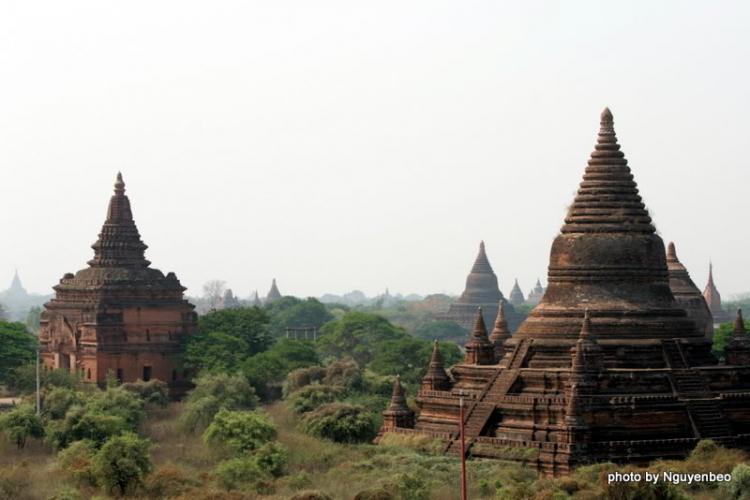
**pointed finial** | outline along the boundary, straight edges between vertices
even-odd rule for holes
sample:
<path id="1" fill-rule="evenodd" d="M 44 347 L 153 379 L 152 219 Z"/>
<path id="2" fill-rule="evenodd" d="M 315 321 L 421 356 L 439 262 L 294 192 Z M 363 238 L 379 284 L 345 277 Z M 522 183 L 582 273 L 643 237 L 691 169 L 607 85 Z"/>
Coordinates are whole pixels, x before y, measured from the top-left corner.
<path id="1" fill-rule="evenodd" d="M 672 262 L 678 261 L 676 254 L 676 250 L 675 246 L 673 242 L 668 243 L 667 255 L 667 259 L 670 261 L 674 261 Z"/>
<path id="2" fill-rule="evenodd" d="M 481 240 L 480 243 L 480 251 L 485 251 L 485 244 L 483 240 Z"/>
<path id="3" fill-rule="evenodd" d="M 115 190 L 115 194 L 120 196 L 124 194 L 125 190 L 125 184 L 123 180 L 121 172 L 118 172 L 116 181 L 114 186 Z"/>
<path id="4" fill-rule="evenodd" d="M 733 336 L 735 337 L 744 338 L 746 333 L 742 312 L 741 308 L 738 307 L 734 324 L 734 329 Z"/>
<path id="5" fill-rule="evenodd" d="M 614 126 L 613 116 L 609 108 L 605 108 L 601 114 L 600 121 L 600 130 L 599 135 L 615 135 Z"/>

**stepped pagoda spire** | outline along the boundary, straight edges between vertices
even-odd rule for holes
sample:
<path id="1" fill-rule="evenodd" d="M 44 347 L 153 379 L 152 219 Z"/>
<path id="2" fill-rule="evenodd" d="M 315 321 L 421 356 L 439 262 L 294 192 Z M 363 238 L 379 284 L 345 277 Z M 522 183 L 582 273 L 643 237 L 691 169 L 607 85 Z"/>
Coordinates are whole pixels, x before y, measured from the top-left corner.
<path id="1" fill-rule="evenodd" d="M 477 309 L 475 321 L 475 325 L 469 341 L 465 346 L 466 352 L 465 359 L 467 364 L 482 365 L 495 364 L 495 357 L 494 346 L 490 341 L 488 337 L 487 331 L 483 317 L 482 308 Z"/>
<path id="2" fill-rule="evenodd" d="M 407 403 L 405 393 L 399 376 L 397 376 L 392 395 L 391 403 L 389 409 L 383 412 L 384 421 L 382 427 L 413 428 L 415 415 L 414 411 L 410 409 Z"/>
<path id="3" fill-rule="evenodd" d="M 734 324 L 733 335 L 734 338 L 745 339 L 746 337 L 746 330 L 743 317 L 741 308 L 738 307 Z"/>
<path id="4" fill-rule="evenodd" d="M 422 379 L 422 387 L 424 390 L 445 391 L 449 390 L 450 386 L 450 378 L 445 370 L 437 339 L 435 340 L 433 350 L 430 361 L 428 371 Z"/>
<path id="5" fill-rule="evenodd" d="M 678 259 L 674 243 L 670 241 L 667 251 L 667 263 L 668 267 L 670 288 L 677 302 L 684 307 L 687 312 L 689 317 L 695 321 L 699 329 L 704 332 L 706 338 L 712 338 L 713 334 L 713 319 L 710 311 L 700 291 L 692 280 L 686 268 Z"/>
<path id="6" fill-rule="evenodd" d="M 505 317 L 503 301 L 501 301 L 498 306 L 498 313 L 492 333 L 489 338 L 490 342 L 494 345 L 496 363 L 497 362 L 504 357 L 505 352 L 503 344 L 507 340 L 511 338 L 511 335 Z"/>
<path id="7" fill-rule="evenodd" d="M 104 267 L 147 267 L 151 264 L 144 256 L 145 251 L 148 247 L 141 241 L 141 237 L 133 219 L 129 198 L 125 194 L 125 185 L 121 173 L 118 173 L 114 188 L 114 194 L 110 200 L 105 221 L 97 241 L 92 246 L 95 253 L 94 258 L 87 263 L 93 268 Z"/>
<path id="8" fill-rule="evenodd" d="M 703 292 L 703 296 L 707 304 L 713 318 L 714 327 L 723 323 L 730 322 L 731 318 L 730 314 L 722 308 L 721 301 L 721 296 L 717 288 L 714 283 L 712 268 L 713 268 L 711 261 L 709 264 L 709 275 L 707 284 Z"/>
<path id="9" fill-rule="evenodd" d="M 541 285 L 539 278 L 538 278 L 535 286 L 529 294 L 526 300 L 526 304 L 534 305 L 539 303 L 543 297 L 545 289 Z"/>
<path id="10" fill-rule="evenodd" d="M 518 283 L 518 280 L 516 279 L 512 290 L 509 296 L 509 302 L 515 306 L 524 304 L 526 300 L 522 291 Z"/>
<path id="11" fill-rule="evenodd" d="M 737 366 L 745 366 L 750 365 L 750 338 L 747 337 L 746 330 L 742 313 L 742 309 L 737 308 L 732 337 L 726 347 L 725 355 L 727 364 Z"/>
<path id="12" fill-rule="evenodd" d="M 260 307 L 262 307 L 262 302 L 259 297 L 259 295 L 257 289 L 255 291 L 253 302 L 253 306 Z"/>
<path id="13" fill-rule="evenodd" d="M 498 280 L 488 259 L 484 241 L 480 241 L 479 250 L 469 274 L 466 279 L 465 289 L 456 303 L 451 304 L 448 312 L 436 314 L 434 318 L 438 320 L 453 321 L 470 331 L 474 326 L 476 307 L 482 307 L 485 317 L 485 324 L 492 324 L 497 314 L 497 303 L 502 302 L 508 304 L 498 286 Z M 526 316 L 516 312 L 512 307 L 505 310 L 509 328 L 511 332 L 515 331 Z"/>
<path id="14" fill-rule="evenodd" d="M 600 129 L 595 150 L 591 155 L 578 191 L 565 219 L 565 223 L 552 245 L 548 275 L 548 287 L 543 298 L 510 342 L 509 348 L 524 339 L 535 339 L 530 356 L 543 356 L 548 367 L 563 341 L 572 347 L 579 337 L 582 309 L 589 308 L 596 315 L 599 340 L 606 340 L 606 349 L 613 349 L 612 355 L 604 357 L 611 365 L 664 367 L 664 357 L 659 350 L 645 355 L 635 348 L 634 340 L 683 339 L 691 344 L 690 353 L 695 364 L 710 364 L 712 359 L 709 342 L 675 299 L 670 289 L 664 242 L 657 234 L 639 193 L 628 163 L 618 144 L 611 112 L 606 108 L 601 115 Z"/>
<path id="15" fill-rule="evenodd" d="M 120 382 L 158 379 L 168 384 L 172 396 L 184 395 L 191 387 L 190 372 L 183 369 L 177 358 L 182 351 L 185 340 L 197 330 L 197 316 L 192 305 L 184 297 L 185 290 L 173 272 L 164 273 L 151 267 L 144 255 L 146 248 L 135 224 L 122 175 L 118 173 L 102 230 L 93 246 L 94 257 L 85 268 L 74 274 L 66 273 L 54 288 L 56 296 L 45 304 L 41 317 L 39 338 L 42 359 L 46 365 L 80 374 L 84 383 L 104 385 L 112 372 Z"/>
<path id="16" fill-rule="evenodd" d="M 272 282 L 272 285 L 266 297 L 265 304 L 271 303 L 283 297 L 282 296 L 277 286 L 275 277 Z"/>

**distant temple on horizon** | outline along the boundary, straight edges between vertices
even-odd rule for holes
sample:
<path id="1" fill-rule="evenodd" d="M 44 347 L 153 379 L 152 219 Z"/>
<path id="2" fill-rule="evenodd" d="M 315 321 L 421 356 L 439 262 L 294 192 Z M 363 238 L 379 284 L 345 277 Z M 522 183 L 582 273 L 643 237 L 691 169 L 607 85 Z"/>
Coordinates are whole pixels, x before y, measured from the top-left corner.
<path id="1" fill-rule="evenodd" d="M 118 173 L 114 194 L 110 200 L 106 218 L 98 239 L 92 246 L 95 254 L 88 267 L 73 274 L 68 272 L 54 288 L 57 296 L 45 304 L 41 319 L 40 341 L 42 361 L 49 367 L 67 369 L 81 374 L 83 381 L 103 385 L 110 370 L 121 382 L 158 379 L 168 383 L 173 394 L 183 394 L 191 385 L 175 356 L 180 353 L 184 338 L 194 333 L 197 327 L 197 315 L 192 304 L 183 299 L 184 288 L 172 271 L 166 275 L 150 266 L 144 255 L 147 246 L 143 243 L 134 221 L 122 176 Z"/>
<path id="2" fill-rule="evenodd" d="M 539 303 L 542 299 L 544 295 L 545 289 L 541 285 L 540 279 L 537 279 L 536 285 L 529 294 L 527 298 L 525 303 L 531 305 L 535 305 Z"/>
<path id="3" fill-rule="evenodd" d="M 516 278 L 514 285 L 509 295 L 509 300 L 510 304 L 514 306 L 518 306 L 522 305 L 527 301 L 518 283 Z"/>
<path id="4" fill-rule="evenodd" d="M 227 289 L 224 294 L 218 305 L 217 309 L 236 308 L 241 306 L 239 299 L 234 295 L 231 289 Z"/>
<path id="5" fill-rule="evenodd" d="M 732 322 L 732 315 L 727 311 L 723 310 L 721 303 L 721 296 L 714 283 L 713 276 L 713 268 L 712 263 L 709 263 L 709 275 L 707 284 L 703 292 L 703 296 L 713 318 L 713 325 L 716 329 L 723 323 Z"/>
<path id="6" fill-rule="evenodd" d="M 505 303 L 505 313 L 510 331 L 514 333 L 526 316 L 516 312 L 504 297 L 499 288 L 497 278 L 487 258 L 484 241 L 481 241 L 478 254 L 466 281 L 465 289 L 456 304 L 451 304 L 448 312 L 433 315 L 436 320 L 453 321 L 468 330 L 472 328 L 477 307 L 482 307 L 485 312 L 485 318 L 488 323 L 493 322 L 498 313 L 498 304 Z"/>
<path id="7" fill-rule="evenodd" d="M 275 277 L 272 282 L 272 285 L 263 303 L 265 305 L 275 302 L 277 300 L 283 298 L 278 288 L 276 282 Z M 257 291 L 256 294 L 257 297 Z"/>
<path id="8" fill-rule="evenodd" d="M 701 439 L 711 439 L 720 445 L 750 449 L 750 344 L 739 310 L 726 351 L 726 364 L 720 365 L 711 352 L 711 342 L 686 309 L 678 291 L 676 300 L 669 278 L 685 280 L 686 274 L 677 273 L 676 255 L 673 251 L 671 277 L 665 247 L 653 224 L 616 137 L 611 111 L 603 110 L 598 139 L 575 198 L 552 245 L 548 269 L 548 286 L 541 301 L 512 337 L 503 332 L 500 309 L 492 336 L 488 335 L 486 312 L 476 307 L 474 327 L 465 348 L 465 361 L 445 371 L 437 344 L 415 401 L 420 410 L 417 419 L 405 403 L 405 392 L 398 382 L 377 440 L 387 432 L 428 435 L 441 439 L 445 453 L 460 456 L 459 416 L 461 399 L 466 405 L 464 423 L 468 456 L 524 462 L 546 476 L 567 475 L 577 465 L 605 462 L 644 464 L 658 458 L 677 459 L 686 457 Z"/>

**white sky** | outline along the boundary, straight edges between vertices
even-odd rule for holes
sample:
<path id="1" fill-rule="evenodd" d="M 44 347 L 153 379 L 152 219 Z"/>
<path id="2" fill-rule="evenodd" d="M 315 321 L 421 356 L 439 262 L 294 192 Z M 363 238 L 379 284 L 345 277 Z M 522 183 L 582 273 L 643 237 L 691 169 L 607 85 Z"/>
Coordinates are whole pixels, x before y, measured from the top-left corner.
<path id="1" fill-rule="evenodd" d="M 750 290 L 747 223 L 750 93 L 750 2 L 633 1 L 629 2 L 429 1 L 323 1 L 205 2 L 131 1 L 2 2 L 0 14 L 0 290 L 8 286 L 16 265 L 28 290 L 46 294 L 64 273 L 84 268 L 103 221 L 117 171 L 122 169 L 137 223 L 155 268 L 176 273 L 191 294 L 200 294 L 203 282 L 218 277 L 244 298 L 257 287 L 264 296 L 275 276 L 282 293 L 302 296 L 362 289 L 366 294 L 460 292 L 482 238 L 506 296 L 517 276 L 525 293 L 539 276 L 545 281 L 549 250 L 579 183 L 596 138 L 600 110 L 611 107 L 622 146 L 663 239 L 676 241 L 678 254 L 701 289 L 712 257 L 717 285 L 725 296 Z"/>

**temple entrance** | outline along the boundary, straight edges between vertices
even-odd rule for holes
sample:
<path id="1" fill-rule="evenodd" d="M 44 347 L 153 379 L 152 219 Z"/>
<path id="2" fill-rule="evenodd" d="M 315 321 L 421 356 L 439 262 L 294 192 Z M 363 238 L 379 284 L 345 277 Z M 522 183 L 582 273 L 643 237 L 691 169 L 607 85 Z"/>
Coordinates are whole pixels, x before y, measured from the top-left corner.
<path id="1" fill-rule="evenodd" d="M 59 354 L 59 367 L 57 368 L 64 369 L 70 369 L 71 364 L 70 360 L 70 356 L 61 352 Z"/>
<path id="2" fill-rule="evenodd" d="M 143 375 L 142 380 L 145 382 L 149 382 L 151 378 L 151 371 L 152 367 L 148 366 L 144 366 L 143 369 Z"/>

